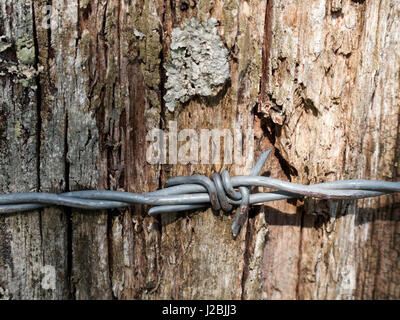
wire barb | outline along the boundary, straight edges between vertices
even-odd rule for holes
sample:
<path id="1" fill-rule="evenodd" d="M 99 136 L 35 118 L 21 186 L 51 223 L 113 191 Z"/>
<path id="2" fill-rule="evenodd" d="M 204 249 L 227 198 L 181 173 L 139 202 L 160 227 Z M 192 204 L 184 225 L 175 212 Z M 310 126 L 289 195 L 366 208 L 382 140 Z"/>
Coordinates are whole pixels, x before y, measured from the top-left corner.
<path id="1" fill-rule="evenodd" d="M 141 204 L 154 206 L 149 210 L 148 215 L 158 215 L 164 213 L 187 211 L 210 207 L 216 211 L 221 209 L 225 212 L 230 212 L 239 205 L 232 228 L 233 237 L 236 238 L 248 216 L 249 205 L 306 196 L 322 199 L 357 199 L 380 196 L 400 191 L 400 182 L 391 182 L 371 180 L 345 180 L 309 185 L 303 185 L 284 181 L 259 175 L 273 148 L 271 148 L 261 154 L 249 176 L 237 176 L 230 178 L 228 171 L 222 171 L 221 175 L 214 173 L 211 179 L 201 175 L 186 176 L 171 178 L 167 181 L 165 188 L 156 191 L 140 194 L 118 191 L 97 190 L 69 192 L 60 194 L 44 193 L 24 193 L 4 194 L 0 195 L 0 213 L 10 213 L 34 210 L 56 205 L 84 209 L 109 209 L 126 207 L 135 204 Z M 249 189 L 253 186 L 266 187 L 276 191 L 251 194 Z"/>

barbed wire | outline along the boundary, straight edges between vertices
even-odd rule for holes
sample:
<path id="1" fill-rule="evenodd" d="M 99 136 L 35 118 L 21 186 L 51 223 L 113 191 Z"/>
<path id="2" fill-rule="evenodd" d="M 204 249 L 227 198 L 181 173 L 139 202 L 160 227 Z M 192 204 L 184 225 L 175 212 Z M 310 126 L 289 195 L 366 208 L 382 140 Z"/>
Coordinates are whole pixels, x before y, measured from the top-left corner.
<path id="1" fill-rule="evenodd" d="M 391 182 L 372 180 L 344 180 L 308 185 L 303 185 L 279 180 L 274 178 L 259 176 L 264 165 L 272 149 L 272 147 L 261 154 L 249 176 L 240 176 L 230 177 L 228 171 L 222 171 L 221 175 L 216 173 L 212 174 L 212 179 L 201 175 L 183 176 L 168 179 L 164 189 L 141 194 L 119 191 L 96 190 L 68 192 L 60 194 L 44 193 L 24 193 L 4 194 L 0 195 L 0 213 L 13 213 L 34 210 L 56 205 L 82 209 L 109 209 L 126 207 L 135 204 L 141 204 L 153 206 L 149 211 L 149 215 L 158 215 L 163 213 L 180 212 L 210 207 L 216 211 L 221 209 L 226 212 L 230 212 L 235 208 L 239 206 L 232 228 L 233 237 L 237 236 L 248 215 L 249 205 L 306 196 L 321 199 L 357 199 L 381 196 L 400 191 L 400 182 Z M 275 191 L 250 194 L 250 187 L 267 187 Z"/>

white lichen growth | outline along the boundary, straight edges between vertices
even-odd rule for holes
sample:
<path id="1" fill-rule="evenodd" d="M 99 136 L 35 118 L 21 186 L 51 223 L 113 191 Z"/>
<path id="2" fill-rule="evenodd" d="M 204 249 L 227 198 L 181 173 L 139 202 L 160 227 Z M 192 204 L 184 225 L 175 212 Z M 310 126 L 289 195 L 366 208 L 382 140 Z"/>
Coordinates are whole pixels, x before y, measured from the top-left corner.
<path id="1" fill-rule="evenodd" d="M 207 22 L 200 22 L 193 18 L 185 21 L 180 27 L 174 28 L 172 33 L 171 50 L 171 61 L 165 65 L 167 75 L 166 92 L 164 98 L 167 108 L 172 112 L 179 103 L 185 103 L 195 96 L 200 96 L 207 97 L 217 95 L 219 91 L 226 81 L 230 78 L 229 65 L 227 58 L 228 51 L 221 40 L 216 28 L 217 20 L 211 17 Z"/>

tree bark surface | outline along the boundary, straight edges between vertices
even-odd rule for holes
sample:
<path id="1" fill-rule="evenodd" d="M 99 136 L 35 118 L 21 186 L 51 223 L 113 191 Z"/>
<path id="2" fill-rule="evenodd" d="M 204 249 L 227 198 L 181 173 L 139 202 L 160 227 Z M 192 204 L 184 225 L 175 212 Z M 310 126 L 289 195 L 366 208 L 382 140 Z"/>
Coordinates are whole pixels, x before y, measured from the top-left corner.
<path id="1" fill-rule="evenodd" d="M 131 0 L 46 0 L 26 1 L 0 0 L 0 189 L 2 193 L 39 191 L 55 193 L 86 189 L 121 190 L 140 193 L 160 189 L 169 177 L 196 174 L 208 175 L 228 168 L 231 176 L 249 174 L 253 163 L 235 164 L 176 164 L 150 165 L 146 160 L 148 132 L 156 127 L 169 131 L 171 122 L 176 120 L 178 129 L 230 129 L 237 124 L 244 133 L 250 127 L 254 133 L 256 156 L 270 146 L 276 147 L 262 174 L 288 181 L 305 184 L 345 179 L 373 179 L 400 182 L 400 5 L 397 0 L 251 1 L 229 0 Z M 237 239 L 232 239 L 231 230 L 234 215 L 215 214 L 210 210 L 163 215 L 159 218 L 147 216 L 148 207 L 139 205 L 117 210 L 89 211 L 55 207 L 30 212 L 0 215 L 0 299 L 400 299 L 400 195 L 394 194 L 365 200 L 318 200 L 308 199 L 270 202 L 262 206 L 254 206 Z M 171 59 L 170 48 L 173 29 L 192 16 L 202 22 L 214 17 L 218 22 L 218 33 L 229 52 L 230 80 L 216 97 L 207 99 L 195 98 L 172 113 L 167 110 L 163 98 L 166 92 L 166 63 Z"/>

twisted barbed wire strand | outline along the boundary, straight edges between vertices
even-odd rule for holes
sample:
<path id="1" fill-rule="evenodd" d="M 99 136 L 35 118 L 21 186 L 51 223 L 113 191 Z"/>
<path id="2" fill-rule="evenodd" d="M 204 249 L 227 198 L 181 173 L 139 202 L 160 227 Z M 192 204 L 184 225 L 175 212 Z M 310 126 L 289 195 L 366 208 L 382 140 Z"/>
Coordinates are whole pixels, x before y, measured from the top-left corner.
<path id="1" fill-rule="evenodd" d="M 284 199 L 297 198 L 305 196 L 321 199 L 359 199 L 380 196 L 400 191 L 400 182 L 391 182 L 372 180 L 345 180 L 308 185 L 303 185 L 284 181 L 259 175 L 272 149 L 272 147 L 261 154 L 249 176 L 237 176 L 230 178 L 228 171 L 222 171 L 221 175 L 214 173 L 211 179 L 201 175 L 185 176 L 168 179 L 164 189 L 141 194 L 119 191 L 96 190 L 68 192 L 60 194 L 44 193 L 24 193 L 4 194 L 0 195 L 0 213 L 10 213 L 34 210 L 54 205 L 65 206 L 82 209 L 109 209 L 126 207 L 135 204 L 142 204 L 154 206 L 149 211 L 149 215 L 156 215 L 164 213 L 185 211 L 210 207 L 217 211 L 221 209 L 226 212 L 230 212 L 235 207 L 239 206 L 232 228 L 233 236 L 236 237 L 247 218 L 249 205 Z M 249 189 L 253 186 L 270 188 L 276 191 L 251 194 Z"/>

